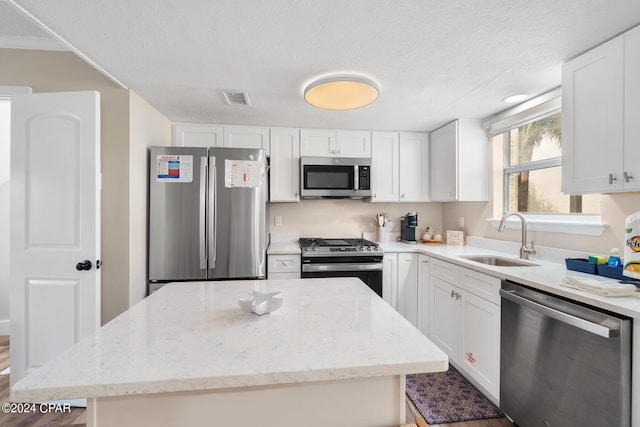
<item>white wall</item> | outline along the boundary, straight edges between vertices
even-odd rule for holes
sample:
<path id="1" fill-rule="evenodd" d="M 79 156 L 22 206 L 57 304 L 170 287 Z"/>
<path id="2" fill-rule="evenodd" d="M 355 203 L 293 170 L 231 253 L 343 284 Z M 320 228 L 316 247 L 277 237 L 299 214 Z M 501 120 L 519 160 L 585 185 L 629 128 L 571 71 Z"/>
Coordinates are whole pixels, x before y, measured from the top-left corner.
<path id="1" fill-rule="evenodd" d="M 171 122 L 136 94 L 130 91 L 129 180 L 129 307 L 146 297 L 147 219 L 148 146 L 170 146 L 172 133 Z"/>
<path id="2" fill-rule="evenodd" d="M 101 244 L 103 265 L 102 269 L 101 310 L 102 323 L 106 323 L 127 309 L 140 295 L 140 287 L 145 286 L 146 258 L 140 248 L 146 245 L 146 239 L 140 232 L 146 230 L 146 218 L 142 219 L 139 207 L 144 204 L 146 216 L 146 189 L 140 191 L 140 186 L 146 186 L 146 177 L 141 181 L 139 168 L 146 168 L 146 143 L 163 145 L 151 136 L 163 133 L 165 143 L 171 139 L 170 125 L 156 112 L 151 112 L 137 96 L 119 86 L 94 69 L 71 52 L 10 49 L 0 49 L 0 85 L 32 87 L 34 93 L 91 90 L 95 90 L 101 93 L 101 157 L 102 179 L 101 216 L 102 221 Z M 130 123 L 139 120 L 150 120 L 149 130 L 145 130 L 146 124 Z M 130 280 L 141 280 L 136 282 L 130 296 Z M 139 164 L 144 151 L 145 160 Z M 130 144 L 130 138 L 136 139 Z"/>
<path id="3" fill-rule="evenodd" d="M 9 253 L 10 244 L 9 239 L 9 202 L 10 198 L 9 189 L 9 180 L 10 128 L 4 124 L 9 120 L 10 103 L 0 101 L 0 335 L 8 335 L 9 331 L 8 321 L 9 319 Z"/>
<path id="4" fill-rule="evenodd" d="M 8 335 L 10 329 L 9 325 L 10 311 L 9 301 L 10 301 L 10 222 L 10 145 L 10 104 L 8 100 L 0 100 L 0 335 Z M 0 86 L 0 96 L 16 94 L 26 94 L 31 93 L 31 88 L 24 86 Z"/>
<path id="5" fill-rule="evenodd" d="M 8 335 L 9 333 L 9 249 L 9 180 L 0 183 L 0 335 Z"/>
<path id="6" fill-rule="evenodd" d="M 624 246 L 624 224 L 626 216 L 632 213 L 640 211 L 640 192 L 603 195 L 601 199 L 601 220 L 609 226 L 601 236 L 586 236 L 554 232 L 530 231 L 528 235 L 528 240 L 534 240 L 537 245 L 573 250 L 590 253 L 608 255 L 611 248 L 617 247 L 622 253 Z M 443 211 L 445 227 L 452 227 L 457 225 L 459 215 L 465 217 L 465 228 L 468 234 L 486 238 L 521 242 L 521 233 L 519 229 L 508 229 L 503 232 L 499 232 L 486 221 L 493 216 L 493 207 L 492 202 L 459 202 L 457 203 L 445 203 Z"/>

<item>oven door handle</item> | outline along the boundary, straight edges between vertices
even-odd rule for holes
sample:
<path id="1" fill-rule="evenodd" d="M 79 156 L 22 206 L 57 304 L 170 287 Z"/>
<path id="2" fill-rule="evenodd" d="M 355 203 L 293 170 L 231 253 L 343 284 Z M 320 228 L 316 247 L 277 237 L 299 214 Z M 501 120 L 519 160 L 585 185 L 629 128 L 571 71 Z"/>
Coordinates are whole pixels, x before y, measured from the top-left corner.
<path id="1" fill-rule="evenodd" d="M 365 264 L 349 263 L 330 263 L 326 264 L 302 264 L 302 272 L 340 272 L 363 271 L 383 271 L 383 263 L 369 263 Z"/>

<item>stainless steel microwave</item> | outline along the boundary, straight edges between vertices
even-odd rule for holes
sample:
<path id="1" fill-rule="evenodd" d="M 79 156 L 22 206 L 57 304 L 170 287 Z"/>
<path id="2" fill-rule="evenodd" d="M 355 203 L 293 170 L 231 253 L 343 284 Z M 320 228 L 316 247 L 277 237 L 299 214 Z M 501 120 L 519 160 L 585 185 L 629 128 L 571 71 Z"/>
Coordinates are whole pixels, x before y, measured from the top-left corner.
<path id="1" fill-rule="evenodd" d="M 300 174 L 301 198 L 365 198 L 371 196 L 371 158 L 313 157 L 301 157 Z"/>

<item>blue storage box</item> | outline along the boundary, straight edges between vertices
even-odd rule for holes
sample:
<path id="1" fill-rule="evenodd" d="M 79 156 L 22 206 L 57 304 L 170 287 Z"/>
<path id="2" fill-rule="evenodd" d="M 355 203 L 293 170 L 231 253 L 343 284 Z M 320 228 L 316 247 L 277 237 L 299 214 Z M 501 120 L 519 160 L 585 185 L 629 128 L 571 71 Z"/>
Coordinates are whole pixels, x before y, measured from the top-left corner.
<path id="1" fill-rule="evenodd" d="M 598 265 L 598 274 L 602 276 L 611 278 L 619 280 L 631 279 L 624 276 L 623 273 L 623 268 L 619 267 L 612 267 L 606 264 Z"/>
<path id="2" fill-rule="evenodd" d="M 623 275 L 623 268 L 619 267 L 612 267 L 605 264 L 601 264 L 603 265 L 598 265 L 598 274 L 602 276 L 611 278 L 622 281 L 625 283 L 629 283 L 633 284 L 638 287 L 640 287 L 640 281 Z"/>
<path id="3" fill-rule="evenodd" d="M 566 264 L 566 268 L 569 270 L 577 271 L 592 274 L 597 274 L 597 265 L 589 263 L 588 259 L 578 258 L 567 258 L 565 260 Z"/>

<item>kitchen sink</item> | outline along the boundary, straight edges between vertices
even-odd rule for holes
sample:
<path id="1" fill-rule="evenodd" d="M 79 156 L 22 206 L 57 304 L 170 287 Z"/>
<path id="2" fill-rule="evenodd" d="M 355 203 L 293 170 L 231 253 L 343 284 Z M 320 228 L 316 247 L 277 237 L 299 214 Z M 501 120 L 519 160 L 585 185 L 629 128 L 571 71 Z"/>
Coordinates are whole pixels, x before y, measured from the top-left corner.
<path id="1" fill-rule="evenodd" d="M 540 265 L 531 262 L 518 259 L 509 258 L 497 256 L 489 255 L 460 255 L 460 257 L 468 260 L 488 265 L 506 267 L 510 266 L 517 267 L 525 267 L 538 266 Z"/>

